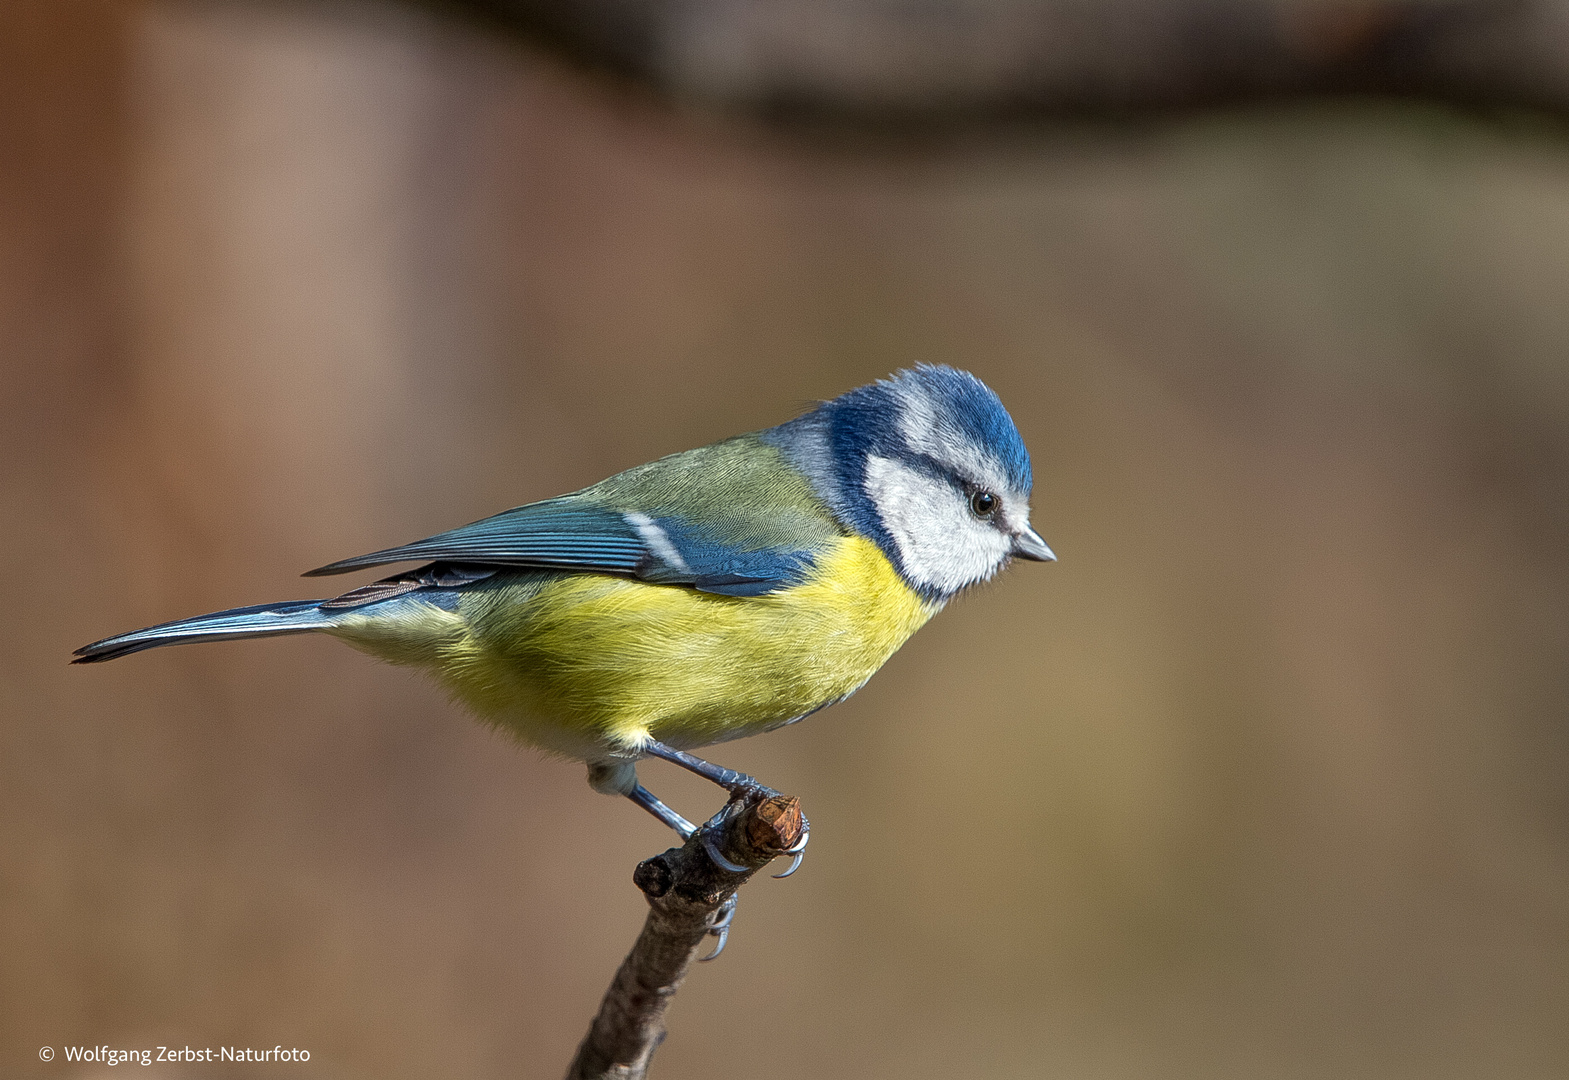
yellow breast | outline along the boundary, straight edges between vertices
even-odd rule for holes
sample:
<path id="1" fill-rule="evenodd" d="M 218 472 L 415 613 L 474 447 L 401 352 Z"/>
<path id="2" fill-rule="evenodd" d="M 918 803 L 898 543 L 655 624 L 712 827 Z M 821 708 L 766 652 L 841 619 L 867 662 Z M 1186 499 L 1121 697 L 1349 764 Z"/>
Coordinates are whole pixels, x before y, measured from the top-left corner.
<path id="1" fill-rule="evenodd" d="M 598 574 L 518 573 L 489 588 L 466 590 L 457 613 L 432 609 L 407 618 L 410 634 L 374 632 L 370 616 L 357 634 L 346 627 L 337 632 L 355 645 L 394 661 L 429 664 L 444 683 L 479 715 L 537 745 L 576 757 L 592 757 L 608 748 L 637 746 L 648 736 L 687 749 L 756 733 L 841 699 L 858 689 L 938 608 L 908 588 L 873 542 L 856 537 L 840 540 L 803 584 L 768 596 L 736 598 Z"/>

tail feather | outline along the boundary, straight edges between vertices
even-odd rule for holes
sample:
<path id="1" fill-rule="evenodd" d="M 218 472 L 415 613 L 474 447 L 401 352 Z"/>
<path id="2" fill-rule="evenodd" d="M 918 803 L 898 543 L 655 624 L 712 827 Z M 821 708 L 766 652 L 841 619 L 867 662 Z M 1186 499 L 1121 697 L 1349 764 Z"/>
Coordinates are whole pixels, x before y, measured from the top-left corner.
<path id="1" fill-rule="evenodd" d="M 154 626 L 97 641 L 75 651 L 74 664 L 102 662 L 151 648 L 181 643 L 285 635 L 325 629 L 334 624 L 334 614 L 321 609 L 322 600 L 311 600 L 268 604 L 232 609 Z"/>

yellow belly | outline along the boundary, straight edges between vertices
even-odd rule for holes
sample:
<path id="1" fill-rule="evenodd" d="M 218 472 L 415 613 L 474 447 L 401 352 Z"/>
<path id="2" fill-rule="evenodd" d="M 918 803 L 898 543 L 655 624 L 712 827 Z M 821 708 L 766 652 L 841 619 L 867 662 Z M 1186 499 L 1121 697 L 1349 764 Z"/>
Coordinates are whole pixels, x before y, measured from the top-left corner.
<path id="1" fill-rule="evenodd" d="M 938 608 L 909 589 L 873 542 L 845 537 L 803 584 L 770 596 L 739 598 L 597 574 L 516 574 L 491 587 L 467 590 L 456 612 L 410 604 L 396 619 L 370 611 L 332 631 L 355 646 L 395 662 L 428 665 L 449 689 L 480 716 L 545 749 L 587 759 L 638 747 L 648 736 L 687 749 L 761 732 L 853 694 Z"/>

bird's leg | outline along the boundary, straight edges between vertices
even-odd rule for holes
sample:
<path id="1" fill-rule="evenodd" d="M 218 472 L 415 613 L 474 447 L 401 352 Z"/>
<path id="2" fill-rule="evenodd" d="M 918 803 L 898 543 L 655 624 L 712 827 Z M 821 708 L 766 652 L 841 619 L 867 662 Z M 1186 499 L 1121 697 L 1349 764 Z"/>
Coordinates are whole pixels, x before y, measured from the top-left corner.
<path id="1" fill-rule="evenodd" d="M 624 760 L 613 763 L 590 763 L 589 784 L 606 793 L 621 793 L 675 831 L 685 840 L 697 834 L 706 853 L 716 866 L 733 873 L 746 873 L 750 868 L 732 862 L 721 853 L 716 842 L 730 816 L 743 810 L 753 800 L 778 796 L 776 792 L 747 775 L 711 763 L 651 739 L 643 745 L 644 753 L 670 761 L 725 788 L 731 795 L 726 805 L 700 829 L 662 802 L 637 780 L 634 763 Z M 737 905 L 737 895 L 732 894 L 716 913 L 707 933 L 718 939 L 713 952 L 701 959 L 705 961 L 716 959 L 725 948 Z M 803 815 L 801 837 L 795 846 L 783 853 L 794 856 L 791 865 L 777 877 L 788 877 L 800 866 L 809 835 L 809 824 Z"/>
<path id="2" fill-rule="evenodd" d="M 643 787 L 638 779 L 634 761 L 623 758 L 588 763 L 588 781 L 591 787 L 603 794 L 625 796 L 676 832 L 684 840 L 692 836 L 697 830 L 695 826 Z"/>
<path id="3" fill-rule="evenodd" d="M 641 747 L 645 753 L 676 764 L 724 788 L 731 794 L 732 800 L 749 792 L 758 792 L 767 798 L 779 794 L 750 776 L 712 763 L 649 738 Z M 795 846 L 784 853 L 793 856 L 792 864 L 782 873 L 774 876 L 779 878 L 788 877 L 800 866 L 810 834 L 810 823 L 803 817 L 801 838 Z M 705 834 L 704 841 L 705 849 L 718 866 L 738 873 L 743 869 L 729 862 L 716 849 L 711 839 Z M 646 803 L 640 804 L 665 820 L 660 814 Z M 727 805 L 717 821 L 730 809 Z"/>
<path id="4" fill-rule="evenodd" d="M 697 830 L 693 824 L 665 804 L 639 783 L 627 796 L 633 802 L 647 811 L 680 835 L 683 840 L 688 838 Z"/>
<path id="5" fill-rule="evenodd" d="M 758 791 L 770 796 L 779 794 L 752 777 L 712 763 L 649 738 L 642 746 L 642 750 L 648 754 L 676 764 L 724 788 L 733 795 L 750 791 Z"/>

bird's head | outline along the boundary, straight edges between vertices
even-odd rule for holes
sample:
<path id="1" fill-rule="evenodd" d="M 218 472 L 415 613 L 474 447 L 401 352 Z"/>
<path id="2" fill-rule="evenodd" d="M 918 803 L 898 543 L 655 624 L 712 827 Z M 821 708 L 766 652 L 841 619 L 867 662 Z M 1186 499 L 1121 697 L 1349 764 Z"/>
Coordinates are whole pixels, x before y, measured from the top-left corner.
<path id="1" fill-rule="evenodd" d="M 933 599 L 945 600 L 965 587 L 990 579 L 1014 557 L 1051 562 L 1055 557 L 1030 524 L 1031 467 L 1028 453 L 1013 421 L 994 392 L 973 375 L 944 366 L 921 366 L 844 394 L 778 431 L 794 430 L 795 456 L 834 511 L 852 528 L 876 541 L 911 586 Z"/>

